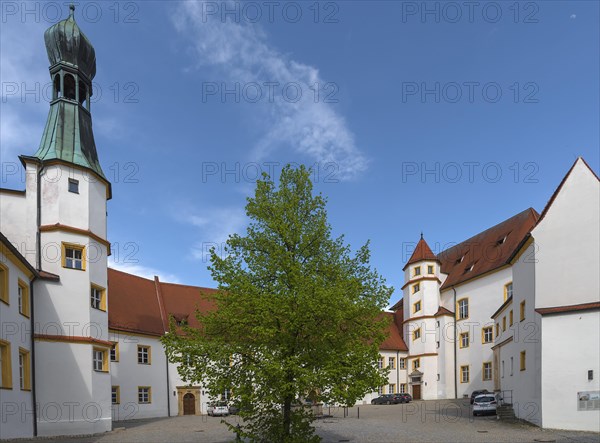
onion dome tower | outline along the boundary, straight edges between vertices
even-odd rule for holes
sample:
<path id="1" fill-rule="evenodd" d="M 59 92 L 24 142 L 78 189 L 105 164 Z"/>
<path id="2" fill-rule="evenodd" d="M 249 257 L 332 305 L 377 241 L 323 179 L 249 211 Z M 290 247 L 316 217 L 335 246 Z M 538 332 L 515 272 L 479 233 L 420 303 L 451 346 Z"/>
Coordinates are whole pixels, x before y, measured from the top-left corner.
<path id="1" fill-rule="evenodd" d="M 50 64 L 50 74 L 53 86 L 53 93 L 46 125 L 39 148 L 34 156 L 43 161 L 58 159 L 88 169 L 106 181 L 105 177 L 99 162 L 92 129 L 91 112 L 92 81 L 96 73 L 96 58 L 93 46 L 77 24 L 74 17 L 74 5 L 70 5 L 70 17 L 55 24 L 46 30 L 44 37 L 48 57 Z"/>

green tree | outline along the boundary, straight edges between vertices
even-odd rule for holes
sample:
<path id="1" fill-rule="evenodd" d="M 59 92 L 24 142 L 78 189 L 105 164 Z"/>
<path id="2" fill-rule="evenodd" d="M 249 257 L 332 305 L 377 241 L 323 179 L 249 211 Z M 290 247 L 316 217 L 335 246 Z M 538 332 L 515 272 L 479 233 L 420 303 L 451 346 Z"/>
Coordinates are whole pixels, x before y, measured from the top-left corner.
<path id="1" fill-rule="evenodd" d="M 254 197 L 248 198 L 246 212 L 250 222 L 245 236 L 230 235 L 222 258 L 212 249 L 210 269 L 220 291 L 211 297 L 216 308 L 209 312 L 196 312 L 201 327 L 177 327 L 172 321 L 171 330 L 163 339 L 170 360 L 179 363 L 181 377 L 191 382 L 201 384 L 215 395 L 230 389 L 241 409 L 242 425 L 230 428 L 251 441 L 303 442 L 319 441 L 312 425 L 314 418 L 310 408 L 297 407 L 298 399 L 310 398 L 314 401 L 351 406 L 367 393 L 386 383 L 388 369 L 377 369 L 379 346 L 385 338 L 387 322 L 381 315 L 393 290 L 376 271 L 370 268 L 368 242 L 353 255 L 342 237 L 333 238 L 327 219 L 326 200 L 320 195 L 314 195 L 309 170 L 303 167 L 295 169 L 288 166 L 282 171 L 279 188 L 266 174 L 258 181 Z"/>

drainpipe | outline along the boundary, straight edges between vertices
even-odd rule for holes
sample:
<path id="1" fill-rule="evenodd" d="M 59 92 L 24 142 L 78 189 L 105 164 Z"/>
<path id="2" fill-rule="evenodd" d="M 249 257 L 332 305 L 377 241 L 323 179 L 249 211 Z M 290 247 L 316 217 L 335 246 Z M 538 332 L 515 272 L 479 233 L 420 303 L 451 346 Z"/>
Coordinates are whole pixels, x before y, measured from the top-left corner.
<path id="1" fill-rule="evenodd" d="M 396 384 L 397 388 L 397 392 L 401 391 L 400 390 L 399 375 L 399 351 L 397 350 L 396 364 L 397 382 Z"/>
<path id="2" fill-rule="evenodd" d="M 458 399 L 457 390 L 457 338 L 456 340 L 457 334 L 457 319 L 456 317 L 457 313 L 455 312 L 454 331 L 454 345 L 453 349 L 454 353 L 454 383 L 455 395 L 455 399 Z M 456 291 L 454 287 L 452 288 L 454 295 L 454 307 L 455 311 L 457 309 L 456 302 L 457 298 L 456 297 Z"/>
<path id="3" fill-rule="evenodd" d="M 36 380 L 35 351 L 34 328 L 34 314 L 35 310 L 34 303 L 34 286 L 33 284 L 36 279 L 35 275 L 30 284 L 30 315 L 31 337 L 31 360 L 32 394 L 33 418 L 33 436 L 37 437 L 38 433 L 37 426 L 37 409 L 36 386 Z"/>
<path id="4" fill-rule="evenodd" d="M 165 351 L 166 369 L 166 378 L 167 398 L 167 407 L 168 417 L 171 417 L 170 410 L 170 392 L 169 371 L 169 363 L 168 358 Z M 168 332 L 165 333 L 168 334 Z"/>
<path id="5" fill-rule="evenodd" d="M 41 248 L 41 234 L 40 230 L 41 224 L 41 177 L 43 172 L 45 168 L 42 162 L 38 160 L 37 185 L 37 211 L 36 216 L 37 230 L 36 234 L 37 252 L 36 262 L 38 271 L 42 269 Z"/>

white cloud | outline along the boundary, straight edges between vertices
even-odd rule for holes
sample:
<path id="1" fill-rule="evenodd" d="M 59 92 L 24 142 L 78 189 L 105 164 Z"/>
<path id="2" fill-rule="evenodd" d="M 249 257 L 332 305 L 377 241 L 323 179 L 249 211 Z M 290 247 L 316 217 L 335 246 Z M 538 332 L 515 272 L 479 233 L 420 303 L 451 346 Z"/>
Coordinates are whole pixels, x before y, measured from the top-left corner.
<path id="1" fill-rule="evenodd" d="M 154 276 L 158 276 L 161 282 L 176 283 L 181 283 L 179 277 L 174 274 L 163 272 L 154 268 L 149 267 L 134 263 L 115 263 L 111 256 L 108 261 L 108 265 L 110 268 L 145 278 L 153 280 Z"/>
<path id="2" fill-rule="evenodd" d="M 317 83 L 323 87 L 327 82 L 321 78 L 317 68 L 293 60 L 271 47 L 265 34 L 259 26 L 246 23 L 220 19 L 217 15 L 206 15 L 206 2 L 182 2 L 173 15 L 176 29 L 185 36 L 189 36 L 190 42 L 198 58 L 196 67 L 213 66 L 219 68 L 230 88 L 236 81 L 243 85 L 253 81 L 262 86 L 266 82 L 277 82 L 280 86 L 275 87 L 272 101 L 267 98 L 268 86 L 260 87 L 264 94 L 262 100 L 252 106 L 252 116 L 262 127 L 263 135 L 256 145 L 253 153 L 260 160 L 279 149 L 288 148 L 322 164 L 330 162 L 336 163 L 340 179 L 352 179 L 367 168 L 368 160 L 356 146 L 353 133 L 348 129 L 345 119 L 324 99 L 329 90 L 320 92 L 319 99 L 315 101 L 315 92 L 309 87 Z M 292 102 L 295 92 L 295 85 L 301 86 L 302 96 L 296 103 Z M 285 97 L 281 90 L 284 85 L 292 85 Z M 232 5 L 222 1 L 221 8 Z"/>
<path id="3" fill-rule="evenodd" d="M 230 234 L 241 233 L 245 226 L 247 221 L 244 209 L 230 207 L 218 208 L 213 208 L 205 207 L 202 211 L 189 205 L 179 205 L 178 209 L 170 212 L 174 214 L 178 214 L 176 218 L 178 222 L 194 226 L 198 229 L 198 233 L 194 237 L 190 251 L 190 254 L 193 259 L 208 262 L 210 248 L 214 246 L 218 254 L 223 251 L 223 246 Z"/>
<path id="4" fill-rule="evenodd" d="M 571 19 L 575 19 L 576 18 L 576 14 L 574 14 L 570 15 L 570 17 Z"/>

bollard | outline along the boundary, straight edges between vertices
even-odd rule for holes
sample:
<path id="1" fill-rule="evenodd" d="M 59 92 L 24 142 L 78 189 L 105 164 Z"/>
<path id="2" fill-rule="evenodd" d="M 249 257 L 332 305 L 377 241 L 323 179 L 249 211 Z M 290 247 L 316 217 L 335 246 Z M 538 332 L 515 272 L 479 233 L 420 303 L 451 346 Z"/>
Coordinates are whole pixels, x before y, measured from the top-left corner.
<path id="1" fill-rule="evenodd" d="M 357 419 L 360 419 L 360 407 L 357 407 Z"/>

